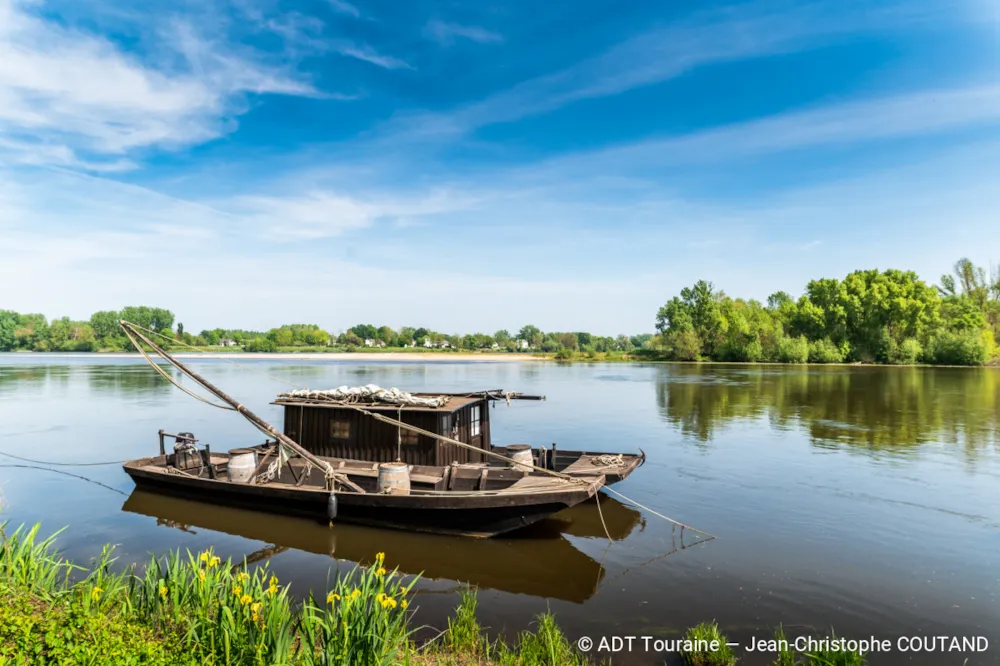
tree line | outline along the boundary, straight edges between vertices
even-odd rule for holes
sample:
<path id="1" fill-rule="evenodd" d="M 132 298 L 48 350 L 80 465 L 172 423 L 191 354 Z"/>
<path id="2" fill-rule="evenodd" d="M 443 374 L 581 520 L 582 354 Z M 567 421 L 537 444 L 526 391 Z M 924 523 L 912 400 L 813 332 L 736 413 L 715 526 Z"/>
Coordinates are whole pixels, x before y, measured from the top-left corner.
<path id="1" fill-rule="evenodd" d="M 123 319 L 166 336 L 159 340 L 169 347 L 236 347 L 248 352 L 265 352 L 317 348 L 429 348 L 471 351 L 478 350 L 524 352 L 577 353 L 630 352 L 649 344 L 652 334 L 630 336 L 604 337 L 584 332 L 544 332 L 534 325 L 526 325 L 515 333 L 499 330 L 492 334 L 446 334 L 422 327 L 403 327 L 397 330 L 385 325 L 358 324 L 335 336 L 315 324 L 290 324 L 264 331 L 216 328 L 192 334 L 179 322 L 174 326 L 175 315 L 168 309 L 144 306 L 128 306 L 119 311 L 103 311 L 95 313 L 87 321 L 74 321 L 67 317 L 49 321 L 43 314 L 22 314 L 8 310 L 0 310 L 0 351 L 131 351 L 131 344 L 118 323 Z"/>
<path id="2" fill-rule="evenodd" d="M 501 329 L 493 333 L 448 334 L 421 327 L 359 324 L 335 335 L 314 324 L 290 324 L 264 331 L 216 328 L 192 334 L 166 309 L 139 305 L 95 313 L 85 322 L 64 317 L 50 321 L 43 315 L 0 310 L 0 351 L 111 351 L 132 349 L 117 321 L 123 319 L 159 332 L 177 346 L 215 347 L 230 346 L 253 352 L 309 349 L 410 348 L 554 353 L 557 357 L 572 358 L 582 353 L 593 358 L 628 354 L 647 359 L 801 363 L 861 363 L 981 365 L 995 359 L 1000 331 L 1000 270 L 990 272 L 963 258 L 935 285 L 926 284 L 912 270 L 856 270 L 842 279 L 826 278 L 810 281 L 797 299 L 782 290 L 769 296 L 766 303 L 731 297 L 702 279 L 669 300 L 655 315 L 656 334 L 601 336 L 585 332 L 545 332 L 530 323 L 513 332 Z"/>
<path id="3" fill-rule="evenodd" d="M 702 279 L 669 300 L 656 314 L 657 335 L 652 345 L 664 359 L 688 361 L 703 360 L 752 362 L 817 363 L 861 362 L 865 363 L 982 365 L 997 356 L 996 340 L 1000 333 L 1000 272 L 995 269 L 989 275 L 966 258 L 955 263 L 953 274 L 943 275 L 937 287 L 924 283 L 913 271 L 889 270 L 858 270 L 841 280 L 829 278 L 810 281 L 798 300 L 782 290 L 769 296 L 766 303 L 730 297 Z"/>

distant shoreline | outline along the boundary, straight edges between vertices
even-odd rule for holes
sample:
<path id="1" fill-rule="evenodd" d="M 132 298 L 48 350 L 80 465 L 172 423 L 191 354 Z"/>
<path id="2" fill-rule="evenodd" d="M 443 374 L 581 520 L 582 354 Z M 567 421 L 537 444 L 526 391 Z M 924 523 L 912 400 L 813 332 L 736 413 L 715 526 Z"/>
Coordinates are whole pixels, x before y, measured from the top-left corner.
<path id="1" fill-rule="evenodd" d="M 387 360 L 440 362 L 446 362 L 456 360 L 478 362 L 515 362 L 548 361 L 550 358 L 528 354 L 492 353 L 436 352 L 175 352 L 170 354 L 178 358 L 195 359 L 199 358 L 214 359 L 257 359 L 274 360 L 292 358 L 306 360 L 345 360 L 364 361 Z M 0 357 L 18 355 L 63 358 L 142 358 L 139 353 L 119 352 L 49 352 L 18 351 L 0 353 Z"/>

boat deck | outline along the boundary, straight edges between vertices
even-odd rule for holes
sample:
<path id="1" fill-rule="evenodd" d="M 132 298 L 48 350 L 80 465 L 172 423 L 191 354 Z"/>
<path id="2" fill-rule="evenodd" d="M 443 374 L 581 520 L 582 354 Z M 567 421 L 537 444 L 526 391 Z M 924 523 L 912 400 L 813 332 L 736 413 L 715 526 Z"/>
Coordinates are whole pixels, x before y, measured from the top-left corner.
<path id="1" fill-rule="evenodd" d="M 577 460 L 558 471 L 575 477 L 606 476 L 611 483 L 624 478 L 643 462 L 645 457 L 632 456 L 624 457 L 619 455 L 605 454 L 583 454 Z"/>

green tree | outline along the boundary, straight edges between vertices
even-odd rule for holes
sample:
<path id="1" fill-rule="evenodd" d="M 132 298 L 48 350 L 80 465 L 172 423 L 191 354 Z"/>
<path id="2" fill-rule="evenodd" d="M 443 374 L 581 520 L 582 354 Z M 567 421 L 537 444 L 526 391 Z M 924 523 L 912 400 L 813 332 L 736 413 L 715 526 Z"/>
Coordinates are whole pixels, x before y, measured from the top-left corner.
<path id="1" fill-rule="evenodd" d="M 367 324 L 360 324 L 362 325 L 357 325 L 351 328 L 350 331 L 363 340 L 373 340 L 376 338 L 378 330 L 373 325 Z"/>
<path id="2" fill-rule="evenodd" d="M 18 313 L 8 310 L 0 310 L 0 351 L 11 351 L 14 347 L 16 338 L 15 333 L 18 323 Z"/>
<path id="3" fill-rule="evenodd" d="M 529 324 L 522 327 L 518 333 L 517 338 L 528 342 L 529 346 L 533 348 L 544 348 L 546 337 L 538 327 Z"/>
<path id="4" fill-rule="evenodd" d="M 728 327 L 728 321 L 723 315 L 722 306 L 725 296 L 721 291 L 716 291 L 712 283 L 700 279 L 694 286 L 682 289 L 680 297 L 674 297 L 658 310 L 656 321 L 656 328 L 661 334 L 693 331 L 699 340 L 699 356 L 703 355 L 712 357 L 717 349 L 724 341 L 724 337 Z M 686 335 L 684 339 L 686 348 L 693 338 Z"/>
<path id="5" fill-rule="evenodd" d="M 15 349 L 44 350 L 48 347 L 49 331 L 49 325 L 45 315 L 37 314 L 18 314 L 18 323 L 15 332 Z"/>

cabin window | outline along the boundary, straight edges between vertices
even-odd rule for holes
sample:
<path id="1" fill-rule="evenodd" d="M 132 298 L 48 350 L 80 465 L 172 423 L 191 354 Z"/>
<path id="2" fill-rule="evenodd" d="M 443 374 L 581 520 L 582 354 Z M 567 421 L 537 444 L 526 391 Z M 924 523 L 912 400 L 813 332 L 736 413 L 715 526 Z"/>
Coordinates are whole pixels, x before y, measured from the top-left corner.
<path id="1" fill-rule="evenodd" d="M 402 429 L 400 436 L 401 445 L 414 446 L 419 443 L 419 433 L 410 430 Z"/>
<path id="2" fill-rule="evenodd" d="M 470 415 L 470 437 L 475 437 L 480 435 L 481 431 L 481 408 L 479 405 L 471 406 Z"/>
<path id="3" fill-rule="evenodd" d="M 331 420 L 330 425 L 330 434 L 332 439 L 343 440 L 350 440 L 350 421 L 346 420 Z"/>

